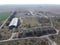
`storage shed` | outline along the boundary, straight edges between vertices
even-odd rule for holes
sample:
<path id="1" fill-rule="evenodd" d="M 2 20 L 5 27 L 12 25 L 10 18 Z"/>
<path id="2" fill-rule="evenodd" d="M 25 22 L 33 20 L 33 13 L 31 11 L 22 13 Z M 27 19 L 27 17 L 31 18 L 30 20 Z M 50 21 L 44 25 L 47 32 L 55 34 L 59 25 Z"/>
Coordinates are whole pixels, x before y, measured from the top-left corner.
<path id="1" fill-rule="evenodd" d="M 16 28 L 18 25 L 18 17 L 17 19 L 16 17 L 12 19 L 9 25 L 9 28 Z"/>

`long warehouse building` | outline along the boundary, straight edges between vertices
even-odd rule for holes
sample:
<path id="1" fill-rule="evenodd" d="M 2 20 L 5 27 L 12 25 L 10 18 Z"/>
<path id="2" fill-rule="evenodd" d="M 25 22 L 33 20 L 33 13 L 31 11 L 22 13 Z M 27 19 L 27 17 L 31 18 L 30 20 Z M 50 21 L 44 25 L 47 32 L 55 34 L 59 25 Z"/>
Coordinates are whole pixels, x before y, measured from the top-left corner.
<path id="1" fill-rule="evenodd" d="M 18 22 L 19 22 L 18 18 L 14 17 L 16 18 L 13 18 L 9 25 L 9 28 L 16 28 L 18 26 Z"/>

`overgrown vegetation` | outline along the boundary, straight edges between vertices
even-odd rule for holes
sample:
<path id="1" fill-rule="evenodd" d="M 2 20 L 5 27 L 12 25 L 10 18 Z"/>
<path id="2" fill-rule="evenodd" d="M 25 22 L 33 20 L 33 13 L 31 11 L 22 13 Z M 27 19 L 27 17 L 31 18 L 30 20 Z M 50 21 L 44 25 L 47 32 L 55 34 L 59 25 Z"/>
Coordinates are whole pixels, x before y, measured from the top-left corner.
<path id="1" fill-rule="evenodd" d="M 56 29 L 60 30 L 60 21 L 59 21 L 56 19 L 60 17 L 55 17 L 53 20 L 53 24 Z M 54 36 L 54 40 L 53 38 L 50 38 L 58 44 L 56 45 L 60 45 L 60 32 L 59 30 L 59 34 Z"/>
<path id="2" fill-rule="evenodd" d="M 34 38 L 32 39 L 21 39 L 13 41 L 4 42 L 0 43 L 0 45 L 48 45 L 48 41 L 49 40 L 45 39 Z"/>
<path id="3" fill-rule="evenodd" d="M 59 22 L 55 20 L 53 20 L 53 24 L 55 28 L 60 29 L 60 22 Z"/>

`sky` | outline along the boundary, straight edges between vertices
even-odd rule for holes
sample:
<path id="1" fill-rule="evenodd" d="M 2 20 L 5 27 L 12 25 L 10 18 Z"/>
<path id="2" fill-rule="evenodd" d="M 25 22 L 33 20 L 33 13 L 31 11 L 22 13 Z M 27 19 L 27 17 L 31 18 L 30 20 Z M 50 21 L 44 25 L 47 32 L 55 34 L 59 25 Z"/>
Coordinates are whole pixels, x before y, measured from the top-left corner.
<path id="1" fill-rule="evenodd" d="M 60 4 L 60 0 L 0 0 L 0 5 L 11 4 Z"/>

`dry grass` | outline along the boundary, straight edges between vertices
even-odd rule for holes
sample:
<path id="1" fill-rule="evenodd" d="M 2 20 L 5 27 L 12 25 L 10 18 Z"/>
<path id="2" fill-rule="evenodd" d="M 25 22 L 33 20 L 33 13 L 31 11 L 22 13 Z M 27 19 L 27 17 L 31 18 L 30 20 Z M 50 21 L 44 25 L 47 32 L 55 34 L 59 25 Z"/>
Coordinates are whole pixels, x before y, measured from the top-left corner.
<path id="1" fill-rule="evenodd" d="M 0 45 L 48 45 L 48 41 L 49 40 L 45 39 L 34 38 L 30 39 L 20 39 L 15 41 L 11 41 L 0 43 Z"/>
<path id="2" fill-rule="evenodd" d="M 39 21 L 38 21 L 37 17 L 33 16 L 31 17 L 25 17 L 21 20 L 23 20 L 23 23 L 20 25 L 26 25 L 24 26 L 28 25 L 32 26 L 36 26 L 40 25 Z"/>

